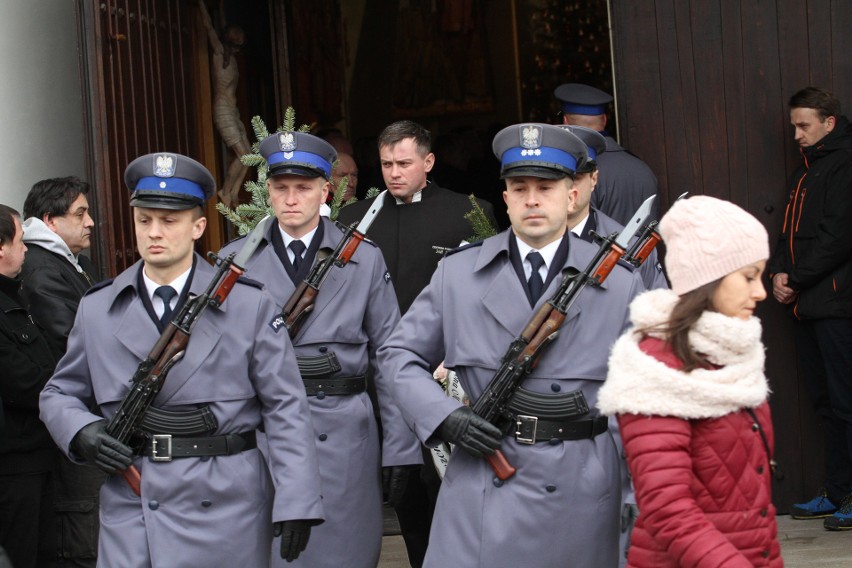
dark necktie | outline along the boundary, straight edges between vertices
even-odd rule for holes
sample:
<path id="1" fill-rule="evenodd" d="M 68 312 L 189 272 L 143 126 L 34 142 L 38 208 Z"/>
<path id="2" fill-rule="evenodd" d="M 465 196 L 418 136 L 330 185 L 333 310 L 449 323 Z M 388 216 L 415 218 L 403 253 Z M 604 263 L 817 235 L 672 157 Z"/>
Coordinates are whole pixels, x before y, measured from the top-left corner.
<path id="1" fill-rule="evenodd" d="M 177 294 L 176 290 L 170 286 L 160 286 L 155 290 L 154 294 L 162 299 L 164 305 L 164 309 L 160 321 L 162 326 L 166 326 L 170 322 L 173 311 L 171 307 L 171 299 L 175 297 Z"/>
<path id="2" fill-rule="evenodd" d="M 533 251 L 527 254 L 526 258 L 530 263 L 532 267 L 532 271 L 528 281 L 528 285 L 533 305 L 537 302 L 543 291 L 543 281 L 539 270 L 544 264 L 543 258 L 539 252 Z"/>
<path id="3" fill-rule="evenodd" d="M 294 257 L 292 262 L 294 271 L 298 273 L 302 260 L 302 256 L 306 249 L 306 245 L 300 240 L 293 240 L 288 246 L 294 254 Z"/>

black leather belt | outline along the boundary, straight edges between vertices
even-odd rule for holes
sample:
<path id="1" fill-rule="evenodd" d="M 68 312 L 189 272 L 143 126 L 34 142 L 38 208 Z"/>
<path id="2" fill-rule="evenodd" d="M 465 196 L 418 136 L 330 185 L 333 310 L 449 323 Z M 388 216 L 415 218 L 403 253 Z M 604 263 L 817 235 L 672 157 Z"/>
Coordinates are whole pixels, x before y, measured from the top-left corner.
<path id="1" fill-rule="evenodd" d="M 608 420 L 604 415 L 591 419 L 566 421 L 544 420 L 534 416 L 516 415 L 514 438 L 520 443 L 533 444 L 540 441 L 561 440 L 572 440 L 591 439 L 608 430 Z"/>
<path id="2" fill-rule="evenodd" d="M 320 398 L 327 396 L 338 396 L 351 395 L 365 392 L 366 388 L 366 375 L 362 375 L 351 377 L 343 377 L 316 379 L 302 378 L 308 396 L 316 396 Z"/>
<path id="3" fill-rule="evenodd" d="M 176 458 L 213 456 L 232 455 L 257 447 L 256 432 L 252 431 L 238 434 L 231 434 L 208 437 L 194 437 L 184 438 L 174 437 L 169 434 L 152 434 L 142 448 L 142 455 L 150 457 L 152 461 L 170 461 Z"/>

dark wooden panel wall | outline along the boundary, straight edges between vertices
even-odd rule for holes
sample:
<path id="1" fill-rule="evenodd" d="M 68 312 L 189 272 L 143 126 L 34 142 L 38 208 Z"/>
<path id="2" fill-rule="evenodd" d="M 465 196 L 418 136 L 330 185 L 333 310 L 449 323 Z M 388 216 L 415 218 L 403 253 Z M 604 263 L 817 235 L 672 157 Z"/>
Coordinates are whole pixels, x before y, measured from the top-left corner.
<path id="1" fill-rule="evenodd" d="M 789 123 L 787 100 L 796 91 L 811 84 L 835 92 L 849 114 L 852 110 L 852 2 L 837 0 L 746 0 L 610 0 L 617 113 L 621 141 L 650 165 L 659 178 L 664 209 L 683 191 L 728 199 L 746 208 L 766 225 L 773 245 L 779 233 L 787 198 L 786 179 L 800 160 Z M 783 511 L 799 499 L 809 498 L 822 481 L 821 435 L 797 370 L 790 318 L 782 307 L 769 298 L 758 311 L 763 322 L 777 442 L 777 456 L 785 477 L 775 483 L 775 501 Z"/>

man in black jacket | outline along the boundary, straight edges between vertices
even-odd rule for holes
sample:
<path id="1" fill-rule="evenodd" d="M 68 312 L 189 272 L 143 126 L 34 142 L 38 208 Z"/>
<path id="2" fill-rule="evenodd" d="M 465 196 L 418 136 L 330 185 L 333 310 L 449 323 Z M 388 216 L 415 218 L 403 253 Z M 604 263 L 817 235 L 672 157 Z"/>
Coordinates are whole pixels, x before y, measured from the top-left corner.
<path id="1" fill-rule="evenodd" d="M 805 372 L 806 384 L 817 414 L 823 422 L 825 435 L 825 488 L 810 502 L 793 505 L 791 513 L 794 518 L 825 518 L 824 525 L 829 530 L 852 529 L 852 383 L 848 377 L 852 366 L 852 211 L 852 125 L 841 113 L 840 102 L 829 92 L 811 86 L 795 93 L 789 102 L 791 122 L 795 130 L 795 140 L 800 145 L 803 161 L 790 182 L 790 197 L 780 238 L 769 264 L 775 300 L 791 307 L 800 366 Z"/>
<path id="2" fill-rule="evenodd" d="M 43 327 L 54 358 L 58 361 L 65 353 L 68 336 L 73 325 L 80 300 L 84 294 L 97 280 L 91 261 L 80 252 L 89 247 L 94 222 L 90 216 L 87 198 L 89 185 L 74 176 L 41 180 L 31 188 L 24 204 L 24 238 L 28 251 L 22 273 L 23 281 L 22 294 L 34 319 Z M 62 456 L 55 477 L 58 526 L 60 532 L 59 555 L 64 566 L 94 567 L 96 563 L 98 532 L 98 495 L 105 476 L 93 466 L 74 464 Z"/>
<path id="3" fill-rule="evenodd" d="M 0 390 L 5 427 L 0 437 L 0 546 L 5 549 L 13 565 L 17 567 L 55 566 L 57 558 L 55 521 L 53 507 L 53 487 L 52 472 L 59 454 L 45 426 L 39 419 L 38 397 L 41 390 L 53 373 L 55 362 L 41 330 L 29 315 L 19 294 L 21 284 L 20 273 L 27 248 L 22 239 L 23 233 L 18 212 L 4 205 L 0 205 L 0 365 L 3 369 Z"/>

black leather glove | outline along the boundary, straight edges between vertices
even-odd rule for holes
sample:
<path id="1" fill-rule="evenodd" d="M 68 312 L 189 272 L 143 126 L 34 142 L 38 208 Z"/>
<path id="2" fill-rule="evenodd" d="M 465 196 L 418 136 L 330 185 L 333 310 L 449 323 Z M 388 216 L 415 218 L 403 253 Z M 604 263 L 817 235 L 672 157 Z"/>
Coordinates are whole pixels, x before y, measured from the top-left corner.
<path id="1" fill-rule="evenodd" d="M 387 466 L 382 469 L 383 483 L 383 490 L 389 505 L 396 508 L 402 503 L 403 497 L 406 491 L 409 479 L 413 472 L 416 474 L 420 467 L 419 465 L 404 465 L 402 466 Z"/>
<path id="2" fill-rule="evenodd" d="M 280 556 L 288 562 L 291 562 L 299 557 L 300 553 L 305 549 L 309 541 L 312 522 L 307 520 L 287 520 L 273 523 L 273 537 L 281 537 L 280 550 Z"/>
<path id="3" fill-rule="evenodd" d="M 132 463 L 133 455 L 132 449 L 106 433 L 106 425 L 104 421 L 98 421 L 87 425 L 78 432 L 71 441 L 71 448 L 74 452 L 106 473 L 111 474 L 119 470 L 127 469 Z"/>
<path id="4" fill-rule="evenodd" d="M 499 429 L 473 412 L 471 408 L 464 406 L 455 410 L 440 424 L 436 430 L 437 437 L 446 442 L 454 443 L 475 457 L 481 457 L 492 454 L 500 447 L 502 435 Z"/>

